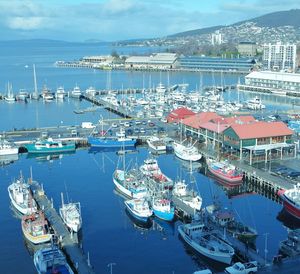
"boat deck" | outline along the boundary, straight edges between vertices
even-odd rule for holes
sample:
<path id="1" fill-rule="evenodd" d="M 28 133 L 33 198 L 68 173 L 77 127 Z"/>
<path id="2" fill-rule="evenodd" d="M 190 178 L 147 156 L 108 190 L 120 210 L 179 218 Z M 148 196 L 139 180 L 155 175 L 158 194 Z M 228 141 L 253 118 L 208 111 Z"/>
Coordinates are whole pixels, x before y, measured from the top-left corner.
<path id="1" fill-rule="evenodd" d="M 63 250 L 72 263 L 74 268 L 76 269 L 78 274 L 95 274 L 94 270 L 89 266 L 87 258 L 78 244 L 78 240 L 76 234 L 71 235 L 56 210 L 53 207 L 51 202 L 45 194 L 41 186 L 34 180 L 31 185 L 31 190 L 32 188 L 34 198 L 40 208 L 44 210 L 45 215 L 53 229 L 54 229 L 55 233 L 59 240 L 62 246 Z"/>

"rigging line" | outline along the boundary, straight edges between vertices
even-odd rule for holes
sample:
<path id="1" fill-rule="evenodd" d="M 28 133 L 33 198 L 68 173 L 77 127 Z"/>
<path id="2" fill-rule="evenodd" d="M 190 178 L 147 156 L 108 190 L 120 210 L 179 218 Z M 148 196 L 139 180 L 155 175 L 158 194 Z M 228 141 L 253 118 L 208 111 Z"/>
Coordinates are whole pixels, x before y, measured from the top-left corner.
<path id="1" fill-rule="evenodd" d="M 66 181 L 64 180 L 65 189 L 66 193 L 67 200 L 68 204 L 70 202 L 69 199 L 67 188 Z"/>
<path id="2" fill-rule="evenodd" d="M 100 167 L 100 165 L 95 158 L 95 156 L 94 155 L 90 155 L 90 156 L 93 160 L 98 168 L 101 170 L 104 168 Z"/>
<path id="3" fill-rule="evenodd" d="M 247 204 L 250 212 L 251 222 L 252 220 L 255 230 L 257 230 L 257 229 L 254 217 L 253 218 L 253 213 L 249 204 L 249 200 L 247 196 L 246 198 Z"/>

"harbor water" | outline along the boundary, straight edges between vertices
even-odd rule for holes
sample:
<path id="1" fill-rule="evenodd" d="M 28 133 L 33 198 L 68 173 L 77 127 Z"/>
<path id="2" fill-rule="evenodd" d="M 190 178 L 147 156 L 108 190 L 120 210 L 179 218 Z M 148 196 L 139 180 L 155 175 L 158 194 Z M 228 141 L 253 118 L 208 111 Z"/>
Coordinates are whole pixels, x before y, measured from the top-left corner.
<path id="1" fill-rule="evenodd" d="M 91 263 L 97 273 L 109 273 L 108 265 L 114 262 L 113 273 L 191 273 L 204 265 L 216 270 L 221 270 L 219 266 L 208 261 L 185 246 L 177 232 L 177 226 L 182 222 L 167 223 L 154 219 L 150 227 L 141 227 L 132 220 L 125 211 L 124 200 L 114 189 L 112 175 L 119 162 L 119 157 L 115 151 L 90 151 L 82 148 L 74 153 L 39 157 L 30 157 L 26 154 L 19 155 L 19 159 L 10 165 L 2 166 L 0 170 L 0 196 L 1 228 L 0 239 L 1 243 L 0 254 L 1 267 L 6 270 L 0 273 L 35 273 L 32 256 L 22 235 L 21 222 L 11 208 L 7 191 L 7 187 L 13 179 L 18 177 L 21 170 L 25 178 L 29 177 L 31 167 L 34 179 L 43 184 L 46 194 L 53 199 L 56 209 L 60 204 L 60 193 L 64 192 L 68 200 L 81 203 L 83 224 L 81 239 L 84 251 L 89 253 Z M 88 69 L 58 68 L 53 65 L 56 60 L 74 60 L 86 55 L 110 54 L 113 48 L 108 45 L 69 44 L 40 41 L 27 41 L 23 46 L 17 43 L 0 43 L 0 90 L 4 95 L 7 82 L 12 82 L 15 94 L 21 89 L 33 91 L 33 78 L 32 65 L 35 63 L 39 90 L 45 84 L 54 91 L 60 85 L 70 92 L 77 83 L 83 91 L 90 86 L 95 86 L 97 90 L 107 88 L 107 74 L 111 73 L 111 88 L 139 88 L 156 86 L 160 81 L 171 84 L 188 83 L 191 90 L 199 88 L 201 78 L 198 73 L 171 73 L 114 71 L 110 72 Z M 247 193 L 247 195 L 231 195 L 232 189 L 225 186 L 205 175 L 205 168 L 195 169 L 191 175 L 190 170 L 172 154 L 164 154 L 156 157 L 163 172 L 172 179 L 185 178 L 188 183 L 193 175 L 194 180 L 192 187 L 201 193 L 204 207 L 217 200 L 225 207 L 234 211 L 238 220 L 257 229 L 259 235 L 256 241 L 257 252 L 269 260 L 278 253 L 278 243 L 287 238 L 287 229 L 277 217 L 283 206 L 257 193 Z M 114 119 L 115 115 L 103 109 L 79 115 L 74 113 L 74 109 L 90 107 L 90 103 L 69 98 L 62 102 L 43 103 L 42 101 L 17 102 L 12 105 L 0 100 L 0 112 L 1 118 L 0 131 L 28 128 L 68 125 L 77 125 L 85 121 L 96 123 L 101 116 Z M 286 98 L 273 98 L 269 97 L 264 100 L 268 110 L 284 110 L 292 108 Z M 126 164 L 131 165 L 140 164 L 150 155 L 146 148 L 138 147 L 136 153 L 126 155 Z M 203 74 L 202 85 L 220 84 L 220 75 Z M 238 95 L 235 90 L 224 94 L 227 99 L 235 100 L 239 95 L 241 100 L 253 97 L 251 93 L 242 93 Z M 151 48 L 119 48 L 118 53 L 146 52 L 158 50 Z M 238 81 L 239 75 L 225 75 L 224 80 L 227 85 L 235 85 Z"/>

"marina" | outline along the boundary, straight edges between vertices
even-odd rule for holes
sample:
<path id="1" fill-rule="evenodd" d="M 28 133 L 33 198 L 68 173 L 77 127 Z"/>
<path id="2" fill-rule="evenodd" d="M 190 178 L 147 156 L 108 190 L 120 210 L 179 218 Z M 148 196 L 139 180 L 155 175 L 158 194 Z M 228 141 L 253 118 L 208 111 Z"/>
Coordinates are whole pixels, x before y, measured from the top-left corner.
<path id="1" fill-rule="evenodd" d="M 43 187 L 32 184 L 33 195 L 40 208 L 45 209 L 45 215 L 58 238 L 63 251 L 71 261 L 73 270 L 78 268 L 78 273 L 102 273 L 108 270 L 107 265 L 114 262 L 114 272 L 121 273 L 123 268 L 134 273 L 156 273 L 160 271 L 162 256 L 165 262 L 163 273 L 191 273 L 201 266 L 209 267 L 215 272 L 224 271 L 224 266 L 215 265 L 196 253 L 191 252 L 178 238 L 178 227 L 190 221 L 196 212 L 210 204 L 218 197 L 224 206 L 237 210 L 239 220 L 250 228 L 253 221 L 258 234 L 254 248 L 247 246 L 228 233 L 226 235 L 227 241 L 231 242 L 238 257 L 233 261 L 258 261 L 259 271 L 268 271 L 261 267 L 267 264 L 272 264 L 273 257 L 278 255 L 279 243 L 287 238 L 288 232 L 283 222 L 276 218 L 283 208 L 277 193 L 280 189 L 292 189 L 299 178 L 277 173 L 282 165 L 289 166 L 289 161 L 295 161 L 294 168 L 297 172 L 298 155 L 291 153 L 289 159 L 275 159 L 265 162 L 264 154 L 260 163 L 253 155 L 253 164 L 239 160 L 239 154 L 226 151 L 221 153 L 211 144 L 206 146 L 194 136 L 189 141 L 202 156 L 190 165 L 189 161 L 180 160 L 169 150 L 155 151 L 155 139 L 149 139 L 156 135 L 161 142 L 168 139 L 170 147 L 173 140 L 180 142 L 181 129 L 180 125 L 165 122 L 163 118 L 172 111 L 167 109 L 161 117 L 158 107 L 148 109 L 148 115 L 139 116 L 138 114 L 148 96 L 158 96 L 157 92 L 143 91 L 141 82 L 130 90 L 142 92 L 124 93 L 119 86 L 112 90 L 121 90 L 116 96 L 119 106 L 114 105 L 114 100 L 107 101 L 108 91 L 101 95 L 90 91 L 90 95 L 83 95 L 81 100 L 65 96 L 64 101 L 43 102 L 44 100 L 35 101 L 29 98 L 26 104 L 20 101 L 10 105 L 2 99 L 0 103 L 2 113 L 9 113 L 7 120 L 3 122 L 1 135 L 18 147 L 18 157 L 1 168 L 1 181 L 10 183 L 21 170 L 28 170 L 32 166 L 37 180 L 43 183 Z M 161 211 L 163 207 L 170 207 L 170 215 L 157 213 L 142 225 L 136 222 L 136 218 L 125 209 L 124 199 L 114 193 L 113 175 L 118 166 L 119 157 L 126 156 L 126 166 L 119 169 L 117 180 L 124 180 L 130 167 L 141 167 L 149 157 L 148 139 L 152 148 L 151 158 L 155 160 L 161 173 L 146 182 L 146 187 L 152 195 L 148 200 L 153 209 Z M 2 196 L 5 203 L 3 208 L 4 230 L 13 235 L 13 245 L 20 250 L 20 264 L 29 273 L 34 272 L 33 259 L 29 256 L 23 243 L 21 230 L 13 232 L 18 225 L 8 206 L 9 199 L 7 192 Z M 81 204 L 75 211 L 79 208 L 82 218 L 82 225 L 76 238 L 54 208 L 60 209 L 62 192 Z M 216 159 L 219 157 L 227 158 L 243 175 L 243 181 L 232 185 L 211 174 L 206 163 L 207 158 Z M 127 138 L 135 139 L 137 144 L 122 151 L 123 139 L 115 149 L 110 145 L 104 147 L 90 147 L 89 137 L 94 130 L 100 134 L 104 132 L 108 139 L 116 140 L 122 128 Z M 61 151 L 36 153 L 27 153 L 26 146 L 40 138 L 49 139 L 59 142 L 74 143 L 71 151 Z M 266 110 L 243 110 L 245 115 L 268 116 L 278 103 L 277 99 L 272 103 L 262 97 L 262 102 L 266 104 Z M 187 188 L 192 189 L 188 195 L 181 193 L 178 185 L 178 195 L 173 195 L 171 189 L 177 181 L 185 182 Z M 177 107 L 181 107 L 182 93 L 172 93 L 162 107 L 167 107 L 177 101 Z M 91 86 L 95 77 L 92 71 L 87 77 L 78 82 L 81 92 L 85 90 L 84 86 Z M 47 69 L 56 75 L 56 79 L 60 79 L 60 72 L 68 72 L 60 68 L 51 67 Z M 76 86 L 73 79 L 64 83 L 64 90 L 70 91 Z M 131 111 L 128 104 L 131 96 L 135 97 L 136 105 Z M 103 80 L 100 90 L 104 89 L 106 74 L 97 70 L 97 76 L 101 75 Z M 133 266 L 127 256 L 133 256 L 142 263 Z M 283 103 L 279 111 L 288 115 L 288 103 Z M 197 198 L 197 209 L 188 203 L 191 197 Z M 184 96 L 184 100 L 192 102 L 196 96 Z M 229 90 L 223 93 L 226 101 L 230 98 Z M 17 122 L 21 115 L 26 121 L 22 125 Z M 8 240 L 2 236 L 3 245 L 9 247 Z M 198 75 L 194 75 L 191 83 L 199 82 Z M 79 115 L 73 110 L 88 110 Z M 229 76 L 226 83 L 237 82 Z M 143 77 L 140 72 L 136 72 L 140 82 Z M 247 94 L 244 101 L 255 97 Z M 102 106 L 90 112 L 92 106 Z M 147 258 L 143 256 L 145 250 L 149 250 Z M 206 75 L 205 78 L 208 84 L 211 77 Z M 11 269 L 17 273 L 17 265 Z M 156 85 L 160 76 L 156 74 Z M 175 75 L 174 84 L 179 82 Z M 176 217 L 172 216 L 172 206 Z M 39 195 L 44 191 L 48 195 Z M 3 258 L 8 258 L 7 254 L 3 254 Z M 93 267 L 89 267 L 89 258 Z M 189 89 L 186 94 L 192 93 Z M 50 81 L 47 86 L 51 87 Z"/>

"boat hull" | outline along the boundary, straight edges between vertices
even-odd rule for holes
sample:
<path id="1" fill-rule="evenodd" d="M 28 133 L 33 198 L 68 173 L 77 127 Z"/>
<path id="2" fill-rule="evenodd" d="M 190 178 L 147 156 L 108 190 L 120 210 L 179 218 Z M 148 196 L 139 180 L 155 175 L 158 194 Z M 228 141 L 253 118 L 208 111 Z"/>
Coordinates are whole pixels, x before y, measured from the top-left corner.
<path id="1" fill-rule="evenodd" d="M 27 240 L 34 244 L 39 244 L 43 243 L 50 242 L 52 237 L 52 234 L 48 234 L 37 236 L 33 236 L 29 233 L 23 228 L 23 224 L 22 226 L 22 230 L 24 235 Z"/>
<path id="2" fill-rule="evenodd" d="M 208 170 L 215 176 L 225 181 L 231 185 L 237 185 L 242 183 L 243 177 L 242 175 L 233 177 L 227 176 L 221 172 L 219 172 L 211 167 L 212 166 L 208 165 Z"/>
<path id="3" fill-rule="evenodd" d="M 166 212 L 158 210 L 153 208 L 153 212 L 155 216 L 163 220 L 168 221 L 172 221 L 174 218 L 174 208 L 172 208 L 170 212 Z"/>
<path id="4" fill-rule="evenodd" d="M 78 232 L 81 228 L 81 223 L 77 224 L 74 224 L 67 221 L 63 213 L 61 208 L 60 207 L 59 212 L 61 217 L 66 226 L 71 230 L 76 233 L 78 233 Z"/>
<path id="5" fill-rule="evenodd" d="M 1 149 L 0 151 L 0 155 L 14 155 L 18 154 L 18 148 L 10 148 L 8 149 Z"/>
<path id="6" fill-rule="evenodd" d="M 223 254 L 215 254 L 207 249 L 206 249 L 199 245 L 184 233 L 181 226 L 179 226 L 178 229 L 178 231 L 181 236 L 186 243 L 192 248 L 198 252 L 202 255 L 216 261 L 226 264 L 230 264 L 232 260 L 232 256 L 233 255 L 229 254 L 226 256 Z"/>
<path id="7" fill-rule="evenodd" d="M 75 151 L 76 147 L 75 148 L 75 143 L 71 143 L 66 145 L 62 146 L 64 147 L 59 147 L 45 148 L 47 147 L 40 148 L 36 148 L 35 144 L 28 144 L 24 145 L 28 152 L 29 153 L 59 153 L 66 152 Z"/>
<path id="8" fill-rule="evenodd" d="M 285 190 L 279 190 L 277 194 L 283 201 L 283 205 L 286 211 L 291 215 L 299 220 L 300 220 L 300 207 L 298 207 L 291 202 L 285 195 Z"/>
<path id="9" fill-rule="evenodd" d="M 146 223 L 148 222 L 151 215 L 149 214 L 141 214 L 134 210 L 130 204 L 126 200 L 124 203 L 126 207 L 126 208 L 130 215 L 138 221 L 143 222 L 141 223 Z"/>
<path id="10" fill-rule="evenodd" d="M 119 147 L 117 148 L 126 147 L 134 147 L 136 143 L 136 140 L 134 139 L 119 141 L 115 139 L 100 138 L 94 137 L 90 137 L 88 138 L 88 142 L 91 146 L 92 147 L 100 147 L 104 148 L 111 147 Z"/>

